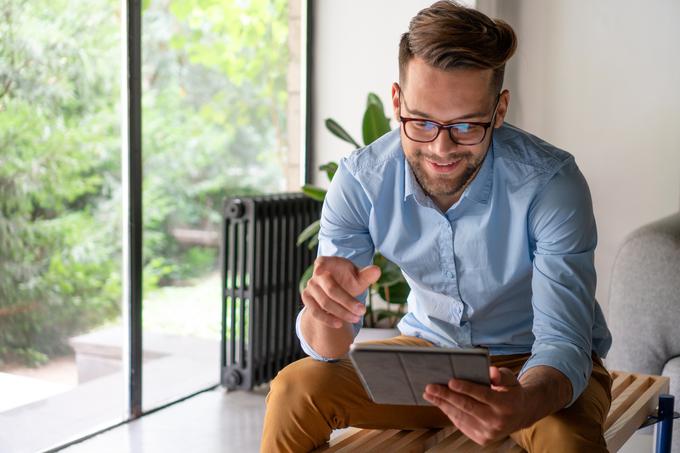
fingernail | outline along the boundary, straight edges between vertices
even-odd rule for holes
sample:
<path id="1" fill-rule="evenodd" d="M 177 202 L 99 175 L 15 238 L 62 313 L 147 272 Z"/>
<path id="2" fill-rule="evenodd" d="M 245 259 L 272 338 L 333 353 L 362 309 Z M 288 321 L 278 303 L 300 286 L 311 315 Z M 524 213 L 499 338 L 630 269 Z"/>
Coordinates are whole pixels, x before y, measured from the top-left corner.
<path id="1" fill-rule="evenodd" d="M 353 317 L 352 318 L 352 322 L 356 323 L 357 321 L 358 323 L 361 318 L 357 316 Z"/>
<path id="2" fill-rule="evenodd" d="M 358 304 L 355 306 L 355 310 L 354 310 L 357 315 L 363 315 L 365 312 L 365 308 L 362 304 Z"/>

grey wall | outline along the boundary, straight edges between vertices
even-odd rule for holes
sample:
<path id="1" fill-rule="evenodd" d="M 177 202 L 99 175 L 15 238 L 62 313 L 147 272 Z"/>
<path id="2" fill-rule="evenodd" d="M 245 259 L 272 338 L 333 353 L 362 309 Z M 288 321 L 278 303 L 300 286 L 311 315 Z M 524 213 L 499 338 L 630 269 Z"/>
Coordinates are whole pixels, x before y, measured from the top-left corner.
<path id="1" fill-rule="evenodd" d="M 503 18 L 512 24 L 519 36 L 519 51 L 509 65 L 505 84 L 512 92 L 509 121 L 573 153 L 591 186 L 600 239 L 596 260 L 599 278 L 597 295 L 606 310 L 610 271 L 618 245 L 628 232 L 645 223 L 678 210 L 680 203 L 680 37 L 680 2 L 673 0 L 638 1 L 628 0 L 550 0 L 479 0 L 478 7 L 493 16 Z M 411 17 L 432 0 L 316 0 L 315 5 L 315 35 L 314 151 L 317 163 L 339 158 L 351 151 L 351 147 L 331 136 L 322 125 L 326 117 L 334 117 L 360 141 L 360 123 L 367 93 L 374 90 L 387 104 L 391 84 L 397 77 L 397 45 L 400 34 L 406 30 Z"/>
<path id="2" fill-rule="evenodd" d="M 479 9 L 506 20 L 516 29 L 519 41 L 518 52 L 507 68 L 506 85 L 512 93 L 509 121 L 573 153 L 590 184 L 599 233 L 596 261 L 598 272 L 598 299 L 607 306 L 610 272 L 618 246 L 627 234 L 643 224 L 676 211 L 680 206 L 680 54 L 680 2 L 673 0 L 636 1 L 630 0 L 552 0 L 548 2 L 525 0 L 505 0 L 494 2 L 480 0 Z"/>

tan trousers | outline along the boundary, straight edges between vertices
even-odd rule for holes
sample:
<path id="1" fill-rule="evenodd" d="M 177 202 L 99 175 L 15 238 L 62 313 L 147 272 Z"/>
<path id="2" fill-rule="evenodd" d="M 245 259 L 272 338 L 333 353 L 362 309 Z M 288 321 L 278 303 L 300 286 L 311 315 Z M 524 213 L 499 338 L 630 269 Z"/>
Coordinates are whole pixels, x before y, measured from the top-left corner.
<path id="1" fill-rule="evenodd" d="M 272 382 L 267 403 L 261 447 L 261 452 L 307 452 L 326 443 L 332 430 L 346 427 L 416 429 L 451 426 L 451 421 L 436 407 L 381 405 L 371 401 L 359 380 L 349 359 L 328 363 L 304 358 L 284 368 Z M 597 357 L 593 355 L 593 370 L 588 386 L 574 404 L 511 435 L 514 441 L 530 452 L 607 452 L 602 428 L 611 404 L 611 377 Z M 492 356 L 491 360 L 494 366 L 511 368 L 517 374 L 529 356 L 529 354 L 504 356 Z M 417 346 L 432 346 L 428 341 L 408 336 L 398 337 L 369 343 Z"/>

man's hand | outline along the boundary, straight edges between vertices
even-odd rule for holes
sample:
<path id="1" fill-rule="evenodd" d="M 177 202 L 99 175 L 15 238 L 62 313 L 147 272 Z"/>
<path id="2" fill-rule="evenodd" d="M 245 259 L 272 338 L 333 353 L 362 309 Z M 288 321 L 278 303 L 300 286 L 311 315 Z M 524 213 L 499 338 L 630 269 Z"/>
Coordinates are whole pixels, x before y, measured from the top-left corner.
<path id="1" fill-rule="evenodd" d="M 306 307 L 301 319 L 301 331 L 305 340 L 321 356 L 329 358 L 339 358 L 345 355 L 354 339 L 352 324 L 358 322 L 365 311 L 365 306 L 355 299 L 380 277 L 380 269 L 376 266 L 369 266 L 360 270 L 349 260 L 337 257 L 318 257 L 315 262 L 314 273 L 302 294 L 302 300 Z"/>
<path id="2" fill-rule="evenodd" d="M 380 277 L 380 268 L 372 265 L 360 270 L 348 259 L 337 257 L 318 257 L 315 262 L 313 275 L 302 294 L 302 300 L 307 309 L 314 320 L 328 327 L 336 329 L 343 327 L 344 323 L 356 323 L 365 312 L 365 308 L 363 304 L 357 301 L 355 297 L 361 294 Z"/>
<path id="3" fill-rule="evenodd" d="M 423 396 L 427 401 L 440 408 L 460 431 L 475 442 L 481 445 L 485 445 L 502 438 L 515 431 L 526 426 L 525 417 L 523 410 L 526 406 L 524 390 L 510 369 L 504 368 L 490 367 L 490 387 L 462 380 L 450 379 L 448 386 L 429 384 Z"/>
<path id="4" fill-rule="evenodd" d="M 480 445 L 487 445 L 518 430 L 529 426 L 544 417 L 564 407 L 571 400 L 571 383 L 560 371 L 547 366 L 539 366 L 529 369 L 519 382 L 510 369 L 491 366 L 490 371 L 490 387 L 462 380 L 451 379 L 447 386 L 431 384 L 427 386 L 423 397 L 428 401 L 442 410 L 462 433 Z"/>

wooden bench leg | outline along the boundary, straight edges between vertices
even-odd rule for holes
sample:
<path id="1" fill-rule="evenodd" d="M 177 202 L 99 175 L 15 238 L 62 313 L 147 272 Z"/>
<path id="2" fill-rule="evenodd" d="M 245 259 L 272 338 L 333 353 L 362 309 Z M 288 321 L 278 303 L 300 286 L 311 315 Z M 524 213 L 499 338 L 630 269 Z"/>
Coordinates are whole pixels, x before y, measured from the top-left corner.
<path id="1" fill-rule="evenodd" d="M 671 449 L 672 435 L 674 416 L 674 395 L 663 394 L 659 396 L 658 415 L 659 422 L 656 428 L 657 429 L 656 438 L 656 453 L 670 453 Z"/>

